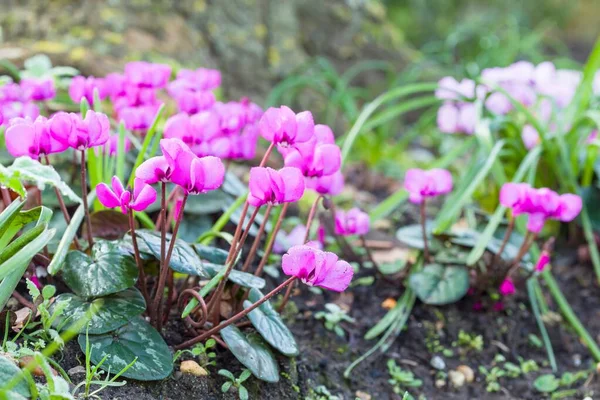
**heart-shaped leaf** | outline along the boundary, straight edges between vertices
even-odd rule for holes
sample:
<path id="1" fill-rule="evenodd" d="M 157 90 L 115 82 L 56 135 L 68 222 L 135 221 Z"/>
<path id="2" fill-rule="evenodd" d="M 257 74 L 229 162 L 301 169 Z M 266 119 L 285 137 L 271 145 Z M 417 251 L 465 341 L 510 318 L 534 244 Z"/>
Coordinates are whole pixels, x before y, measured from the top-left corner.
<path id="1" fill-rule="evenodd" d="M 206 279 L 210 278 L 209 274 L 206 272 L 202 262 L 194 250 L 191 245 L 180 239 L 177 239 L 173 250 L 169 265 L 174 271 L 195 276 L 199 276 Z M 153 255 L 156 259 L 160 259 L 161 253 L 161 233 L 149 230 L 137 230 L 136 233 L 140 252 L 147 253 Z M 171 234 L 166 235 L 166 251 L 168 251 L 171 239 Z M 131 238 L 128 234 L 125 238 L 126 242 L 131 242 Z"/>
<path id="2" fill-rule="evenodd" d="M 194 244 L 193 246 L 200 258 L 209 262 L 210 263 L 224 265 L 227 259 L 228 255 L 228 251 L 215 247 L 201 244 Z"/>
<path id="3" fill-rule="evenodd" d="M 92 229 L 92 236 L 109 240 L 115 240 L 120 238 L 130 230 L 129 221 L 128 216 L 116 210 L 103 210 L 91 213 L 90 218 Z M 82 228 L 82 236 L 86 237 L 87 228 L 87 224 L 84 224 Z"/>
<path id="4" fill-rule="evenodd" d="M 62 271 L 63 279 L 71 289 L 79 296 L 87 298 L 104 296 L 122 291 L 135 285 L 138 275 L 137 267 L 133 258 L 119 242 L 112 242 L 100 240 L 94 244 L 91 257 L 81 251 L 72 251 L 68 253 Z"/>
<path id="5" fill-rule="evenodd" d="M 250 288 L 260 289 L 264 288 L 266 283 L 264 279 L 248 273 L 236 270 L 231 270 L 229 275 L 228 280 L 243 287 Z M 205 269 L 211 278 L 217 275 L 220 271 L 224 269 L 224 265 L 220 265 L 205 263 L 204 266 Z"/>
<path id="6" fill-rule="evenodd" d="M 298 355 L 299 351 L 295 339 L 293 335 L 284 323 L 279 315 L 274 309 L 269 301 L 267 301 L 248 314 L 248 317 L 256 329 L 267 342 L 276 349 L 285 355 L 292 356 Z M 260 300 L 264 296 L 258 289 L 250 289 L 248 300 L 244 301 L 243 305 L 245 309 L 249 308 L 254 303 Z"/>
<path id="7" fill-rule="evenodd" d="M 463 266 L 446 265 L 436 264 L 428 264 L 420 271 L 412 274 L 409 279 L 409 286 L 416 294 L 419 299 L 427 304 L 442 305 L 452 303 L 460 299 L 467 293 L 469 286 L 469 278 L 468 269 Z"/>
<path id="8" fill-rule="evenodd" d="M 279 370 L 277 362 L 271 351 L 259 335 L 255 334 L 245 335 L 234 325 L 230 325 L 220 331 L 221 336 L 229 348 L 233 355 L 259 379 L 268 382 L 279 382 Z"/>
<path id="9" fill-rule="evenodd" d="M 139 291 L 135 288 L 129 288 L 129 289 L 104 297 L 87 300 L 70 293 L 60 294 L 55 300 L 53 307 L 63 301 L 67 302 L 66 307 L 59 317 L 54 321 L 53 326 L 56 328 L 60 327 L 67 328 L 73 323 L 90 315 L 91 317 L 90 322 L 82 328 L 81 332 L 85 332 L 86 328 L 90 334 L 102 334 L 116 329 L 126 324 L 132 319 L 140 315 L 145 311 L 146 305 L 143 297 Z M 70 321 L 64 321 L 68 317 Z"/>
<path id="10" fill-rule="evenodd" d="M 9 399 L 26 399 L 31 397 L 29 386 L 21 369 L 12 361 L 4 356 L 0 356 L 0 381 L 3 387 L 0 391 L 2 393 Z M 12 381 L 14 379 L 15 384 L 9 389 L 4 388 L 7 383 Z"/>
<path id="11" fill-rule="evenodd" d="M 171 374 L 173 367 L 172 353 L 160 334 L 141 317 L 136 317 L 127 324 L 114 331 L 100 335 L 88 335 L 91 351 L 91 362 L 97 364 L 107 355 L 106 361 L 100 367 L 105 370 L 109 370 L 113 373 L 120 371 L 137 358 L 137 360 L 122 376 L 142 381 L 162 380 Z M 86 347 L 86 334 L 80 334 L 77 341 L 84 352 Z"/>

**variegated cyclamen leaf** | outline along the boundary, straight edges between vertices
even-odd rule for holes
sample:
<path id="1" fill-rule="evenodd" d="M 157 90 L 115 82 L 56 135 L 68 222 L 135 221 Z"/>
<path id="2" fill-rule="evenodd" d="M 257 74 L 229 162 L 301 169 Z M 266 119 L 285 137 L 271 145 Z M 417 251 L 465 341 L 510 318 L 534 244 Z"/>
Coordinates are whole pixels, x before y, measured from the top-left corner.
<path id="1" fill-rule="evenodd" d="M 29 386 L 20 368 L 16 365 L 15 361 L 3 356 L 0 356 L 0 381 L 3 385 L 16 378 L 20 378 L 12 388 L 6 391 L 2 391 L 7 399 L 26 399 L 31 397 Z"/>
<path id="2" fill-rule="evenodd" d="M 136 362 L 121 375 L 124 377 L 144 381 L 151 381 L 164 379 L 171 374 L 173 367 L 173 356 L 169 348 L 159 333 L 141 317 L 136 317 L 127 324 L 114 331 L 99 335 L 88 335 L 91 352 L 91 361 L 95 364 L 99 363 L 103 358 L 107 357 L 101 368 L 112 373 L 120 371 L 137 358 Z M 77 341 L 84 352 L 86 345 L 86 334 L 80 334 Z"/>
<path id="3" fill-rule="evenodd" d="M 459 300 L 467 293 L 469 286 L 469 276 L 468 269 L 464 266 L 433 264 L 428 264 L 421 270 L 412 274 L 409 279 L 409 286 L 416 294 L 418 298 L 426 304 L 441 305 L 452 303 Z"/>

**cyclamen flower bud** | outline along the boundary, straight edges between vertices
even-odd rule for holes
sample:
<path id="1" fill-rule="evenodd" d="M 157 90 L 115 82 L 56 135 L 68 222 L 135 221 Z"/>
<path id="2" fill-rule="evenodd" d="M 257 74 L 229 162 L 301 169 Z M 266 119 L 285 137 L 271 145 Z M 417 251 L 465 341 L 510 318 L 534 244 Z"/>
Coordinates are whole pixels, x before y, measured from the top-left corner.
<path id="1" fill-rule="evenodd" d="M 143 211 L 156 200 L 157 194 L 154 188 L 138 179 L 134 179 L 134 185 L 133 196 L 130 191 L 125 189 L 118 177 L 114 176 L 111 182 L 112 188 L 104 183 L 100 183 L 96 187 L 97 196 L 100 203 L 109 208 L 121 207 L 123 214 L 127 214 L 130 209 L 137 211 Z"/>
<path id="2" fill-rule="evenodd" d="M 277 205 L 286 202 L 295 202 L 301 198 L 305 190 L 304 178 L 301 173 L 297 168 L 285 167 L 278 171 L 267 167 L 254 167 L 250 171 L 248 203 L 253 206 L 259 207 L 265 204 Z"/>
<path id="3" fill-rule="evenodd" d="M 339 292 L 346 290 L 352 279 L 354 272 L 352 266 L 347 262 L 339 259 L 334 253 L 326 252 L 304 245 L 302 246 L 294 246 L 282 257 L 282 269 L 286 275 L 295 276 L 304 283 L 310 286 L 319 286 L 331 290 Z"/>
<path id="4" fill-rule="evenodd" d="M 503 296 L 508 296 L 514 294 L 516 290 L 513 282 L 510 278 L 506 278 L 502 283 L 499 288 L 499 293 Z"/>
<path id="5" fill-rule="evenodd" d="M 370 220 L 368 215 L 357 208 L 346 211 L 337 211 L 335 217 L 335 233 L 338 235 L 348 236 L 353 235 L 366 235 L 369 231 Z"/>
<path id="6" fill-rule="evenodd" d="M 404 184 L 405 189 L 409 192 L 409 200 L 413 203 L 420 204 L 427 198 L 449 193 L 452 189 L 453 185 L 452 176 L 449 171 L 437 168 L 428 171 L 417 169 L 410 169 L 406 172 Z"/>

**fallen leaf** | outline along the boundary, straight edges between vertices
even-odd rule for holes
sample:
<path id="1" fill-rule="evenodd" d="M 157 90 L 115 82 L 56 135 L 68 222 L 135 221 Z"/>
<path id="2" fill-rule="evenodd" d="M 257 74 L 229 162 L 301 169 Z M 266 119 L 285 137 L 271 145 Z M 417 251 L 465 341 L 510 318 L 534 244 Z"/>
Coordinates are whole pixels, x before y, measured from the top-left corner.
<path id="1" fill-rule="evenodd" d="M 31 309 L 27 307 L 23 307 L 15 312 L 16 318 L 14 322 L 13 323 L 12 328 L 14 332 L 19 332 L 22 328 L 23 330 L 24 325 L 28 318 L 31 313 Z"/>

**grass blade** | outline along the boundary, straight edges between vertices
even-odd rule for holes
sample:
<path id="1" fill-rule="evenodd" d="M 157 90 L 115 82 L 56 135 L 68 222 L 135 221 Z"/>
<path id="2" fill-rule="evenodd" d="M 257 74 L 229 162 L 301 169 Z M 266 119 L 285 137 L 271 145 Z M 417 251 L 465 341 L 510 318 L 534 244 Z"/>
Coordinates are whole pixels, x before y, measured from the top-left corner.
<path id="1" fill-rule="evenodd" d="M 539 288 L 539 284 L 536 277 L 534 277 L 527 280 L 527 290 L 532 310 L 542 337 L 543 342 L 547 353 L 549 363 L 551 367 L 553 372 L 557 373 L 557 368 L 556 361 L 553 348 L 547 331 L 540 312 L 540 309 L 536 293 L 540 293 L 534 289 L 537 285 Z"/>

